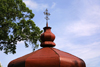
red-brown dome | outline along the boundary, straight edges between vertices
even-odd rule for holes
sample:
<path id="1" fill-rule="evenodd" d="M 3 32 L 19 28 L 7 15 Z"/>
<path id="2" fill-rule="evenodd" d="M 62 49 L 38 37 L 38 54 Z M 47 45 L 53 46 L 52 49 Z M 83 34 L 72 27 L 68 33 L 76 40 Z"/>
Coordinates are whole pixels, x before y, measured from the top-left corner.
<path id="1" fill-rule="evenodd" d="M 45 47 L 41 49 L 31 53 L 19 58 L 14 60 L 9 63 L 8 67 L 86 67 L 84 61 L 81 59 L 75 56 L 65 52 L 59 50 L 55 48 L 49 47 Z"/>

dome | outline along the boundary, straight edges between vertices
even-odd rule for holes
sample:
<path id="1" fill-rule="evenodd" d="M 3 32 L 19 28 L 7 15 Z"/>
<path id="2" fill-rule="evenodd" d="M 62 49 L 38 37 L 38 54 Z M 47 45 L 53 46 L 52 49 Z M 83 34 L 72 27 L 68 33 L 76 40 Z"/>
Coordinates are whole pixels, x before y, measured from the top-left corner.
<path id="1" fill-rule="evenodd" d="M 44 48 L 42 48 L 36 51 L 21 57 L 11 61 L 8 65 L 8 67 L 86 67 L 85 62 L 81 59 L 69 53 L 61 51 L 61 50 L 55 48 L 53 47 L 57 45 L 53 42 L 55 38 L 55 36 L 51 31 L 51 27 L 48 27 L 48 22 L 45 28 L 44 26 L 44 33 L 40 35 L 42 36 L 40 37 L 42 42 L 40 46 Z"/>
<path id="2" fill-rule="evenodd" d="M 9 63 L 8 67 L 85 67 L 85 64 L 83 60 L 75 56 L 65 52 L 59 50 L 55 48 L 49 47 L 45 47 L 43 48 L 31 53 L 19 58 L 14 60 Z"/>

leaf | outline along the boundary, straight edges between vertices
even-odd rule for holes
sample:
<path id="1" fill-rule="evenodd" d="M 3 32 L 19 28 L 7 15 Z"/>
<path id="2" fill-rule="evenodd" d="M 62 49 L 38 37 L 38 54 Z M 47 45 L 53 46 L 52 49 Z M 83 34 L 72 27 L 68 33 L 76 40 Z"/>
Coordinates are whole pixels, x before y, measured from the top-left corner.
<path id="1" fill-rule="evenodd" d="M 25 43 L 25 46 L 26 48 L 30 46 L 25 42 L 27 41 L 23 42 Z"/>

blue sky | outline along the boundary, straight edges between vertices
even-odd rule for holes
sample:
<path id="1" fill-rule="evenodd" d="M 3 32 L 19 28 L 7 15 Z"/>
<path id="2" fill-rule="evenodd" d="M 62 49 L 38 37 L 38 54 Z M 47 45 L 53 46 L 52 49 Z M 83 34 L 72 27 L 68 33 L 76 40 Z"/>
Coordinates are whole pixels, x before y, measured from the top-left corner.
<path id="1" fill-rule="evenodd" d="M 50 18 L 49 22 L 49 26 L 53 27 L 52 28 L 51 31 L 55 34 L 56 38 L 54 42 L 56 43 L 56 48 L 63 51 L 70 53 L 81 58 L 85 61 L 86 65 L 86 67 L 100 67 L 100 0 L 23 0 L 26 4 L 26 6 L 30 8 L 33 12 L 35 15 L 36 16 L 32 19 L 36 24 L 36 25 L 42 29 L 44 28 L 46 24 L 46 20 L 44 19 L 45 15 L 43 13 L 47 7 L 51 15 L 48 17 Z M 24 44 L 23 42 L 19 42 L 17 45 L 17 53 L 13 55 L 14 54 L 11 54 L 7 55 L 2 52 L 4 51 L 0 51 L 0 62 L 1 62 L 3 67 L 7 67 L 8 63 L 12 60 L 22 56 L 24 55 L 32 52 L 32 48 L 31 44 L 29 48 L 25 48 Z M 41 48 L 40 46 L 39 48 Z"/>

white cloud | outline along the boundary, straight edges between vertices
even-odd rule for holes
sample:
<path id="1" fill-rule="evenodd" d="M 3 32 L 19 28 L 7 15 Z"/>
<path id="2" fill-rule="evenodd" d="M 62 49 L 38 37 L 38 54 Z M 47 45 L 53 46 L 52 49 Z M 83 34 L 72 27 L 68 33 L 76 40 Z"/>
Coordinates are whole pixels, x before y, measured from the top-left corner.
<path id="1" fill-rule="evenodd" d="M 66 27 L 66 30 L 68 30 L 69 33 L 74 33 L 75 35 L 77 35 L 77 36 L 90 36 L 96 34 L 96 33 L 100 33 L 99 29 L 100 30 L 100 6 L 99 5 L 92 4 L 92 5 L 86 5 L 87 7 L 82 9 L 83 10 L 82 12 L 79 10 L 80 11 L 80 14 L 78 16 L 80 19 L 76 21 L 73 21 L 73 23 L 72 23 L 68 27 Z M 86 2 L 87 3 L 87 2 Z M 88 4 L 89 4 L 89 3 Z M 72 22 L 72 21 L 71 22 Z"/>
<path id="2" fill-rule="evenodd" d="M 85 59 L 86 60 L 95 58 L 100 56 L 100 48 L 99 50 L 100 46 L 100 42 L 95 42 L 90 44 L 84 45 L 74 45 L 72 44 L 68 47 L 72 49 L 71 50 L 73 49 L 72 53 L 77 55 L 78 56 L 79 56 Z"/>
<path id="3" fill-rule="evenodd" d="M 38 3 L 33 0 L 25 0 L 23 1 L 29 8 L 37 10 L 42 10 L 48 8 L 48 5 L 46 4 Z"/>
<path id="4" fill-rule="evenodd" d="M 92 23 L 87 23 L 89 22 L 82 20 L 84 21 L 79 21 L 75 22 L 72 24 L 66 27 L 67 32 L 73 33 L 77 36 L 90 36 L 98 32 L 98 29 L 100 29 L 100 26 L 98 24 Z"/>
<path id="5" fill-rule="evenodd" d="M 51 7 L 52 8 L 53 8 L 57 5 L 56 4 L 54 1 Z"/>

